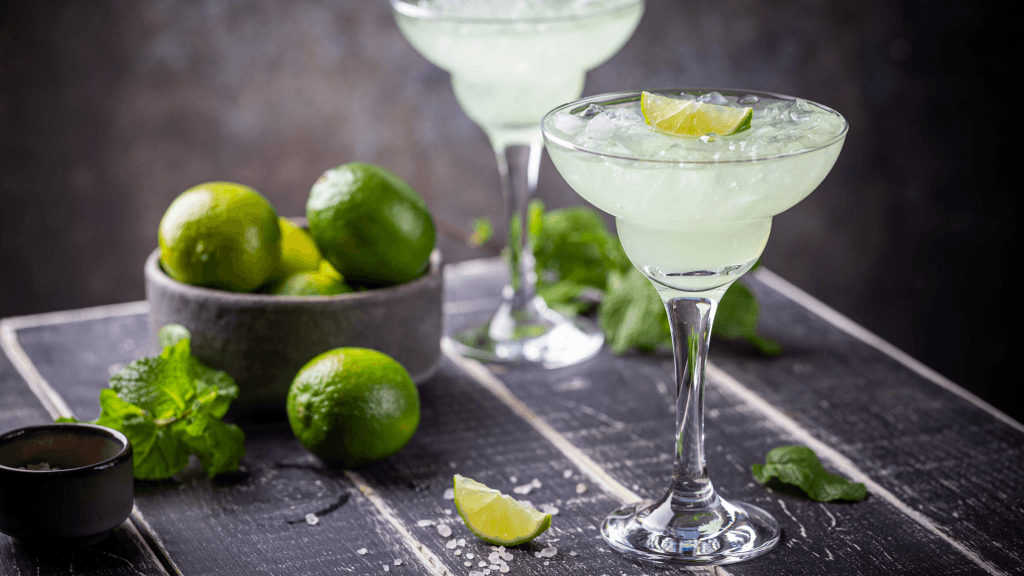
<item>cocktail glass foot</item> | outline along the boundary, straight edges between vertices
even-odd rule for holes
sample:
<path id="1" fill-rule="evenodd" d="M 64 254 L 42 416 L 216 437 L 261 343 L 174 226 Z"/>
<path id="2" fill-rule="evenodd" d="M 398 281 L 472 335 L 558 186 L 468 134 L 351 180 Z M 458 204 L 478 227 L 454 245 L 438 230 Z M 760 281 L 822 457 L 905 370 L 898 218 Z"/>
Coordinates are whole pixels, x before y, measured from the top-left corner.
<path id="1" fill-rule="evenodd" d="M 729 502 L 716 497 L 711 505 L 694 508 L 688 504 L 673 506 L 672 493 L 658 501 L 644 500 L 617 509 L 606 518 L 602 525 L 602 535 L 609 545 L 617 552 L 630 559 L 651 563 L 679 565 L 727 564 L 750 559 L 767 553 L 778 543 L 781 532 L 777 521 L 762 509 L 742 502 Z"/>
<path id="2" fill-rule="evenodd" d="M 457 333 L 453 339 L 454 350 L 462 356 L 490 362 L 518 362 L 538 364 L 548 368 L 565 367 L 585 360 L 599 353 L 604 340 L 603 334 L 598 326 L 584 318 L 568 319 L 547 307 L 542 299 L 535 297 L 521 306 L 516 306 L 511 287 L 506 287 L 505 300 L 487 324 Z"/>

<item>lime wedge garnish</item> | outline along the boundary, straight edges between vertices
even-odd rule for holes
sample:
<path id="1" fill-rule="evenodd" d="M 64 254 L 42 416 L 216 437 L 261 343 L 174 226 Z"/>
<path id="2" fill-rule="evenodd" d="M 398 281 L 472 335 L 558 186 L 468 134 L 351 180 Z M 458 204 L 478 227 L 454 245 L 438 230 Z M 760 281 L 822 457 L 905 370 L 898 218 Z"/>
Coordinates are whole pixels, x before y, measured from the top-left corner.
<path id="1" fill-rule="evenodd" d="M 454 478 L 454 502 L 467 528 L 480 539 L 494 545 L 515 546 L 532 540 L 550 527 L 551 515 L 543 513 L 525 506 L 511 497 L 469 478 L 456 474 Z"/>
<path id="2" fill-rule="evenodd" d="M 733 134 L 749 127 L 752 119 L 752 107 L 734 108 L 695 101 L 672 98 L 646 92 L 642 92 L 641 101 L 641 111 L 647 124 L 660 132 L 671 135 L 697 137 L 712 133 L 722 136 Z"/>

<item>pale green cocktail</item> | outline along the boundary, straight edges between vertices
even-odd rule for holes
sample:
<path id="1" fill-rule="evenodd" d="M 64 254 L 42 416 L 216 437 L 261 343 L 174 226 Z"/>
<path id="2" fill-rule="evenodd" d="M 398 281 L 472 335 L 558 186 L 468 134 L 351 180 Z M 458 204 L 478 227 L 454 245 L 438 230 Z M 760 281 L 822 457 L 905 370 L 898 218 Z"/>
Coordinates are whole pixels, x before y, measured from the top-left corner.
<path id="1" fill-rule="evenodd" d="M 746 503 L 725 501 L 716 494 L 706 472 L 703 445 L 703 398 L 704 368 L 715 309 L 728 286 L 754 265 L 767 243 L 773 216 L 795 205 L 818 186 L 835 163 L 847 133 L 848 123 L 835 111 L 807 101 L 753 91 L 659 90 L 657 94 L 725 106 L 754 108 L 750 129 L 728 136 L 683 137 L 659 133 L 646 124 L 640 110 L 640 92 L 609 94 L 587 98 L 559 107 L 546 115 L 542 124 L 549 154 L 564 179 L 587 201 L 615 216 L 619 238 L 632 263 L 650 279 L 666 304 L 672 330 L 678 392 L 675 465 L 672 484 L 665 496 L 656 501 L 643 501 L 618 509 L 604 521 L 601 533 L 613 548 L 628 556 L 657 563 L 726 564 L 765 554 L 779 541 L 779 525 L 767 512 Z"/>
<path id="2" fill-rule="evenodd" d="M 455 96 L 466 114 L 486 132 L 496 155 L 510 221 L 508 251 L 512 280 L 503 293 L 503 303 L 487 325 L 459 333 L 453 344 L 461 354 L 486 360 L 535 362 L 548 367 L 566 366 L 597 354 L 604 339 L 599 329 L 583 319 L 567 320 L 548 308 L 535 292 L 536 278 L 526 208 L 535 191 L 542 148 L 539 120 L 550 108 L 581 95 L 586 72 L 608 59 L 621 48 L 638 24 L 643 11 L 644 0 L 391 0 L 396 22 L 408 41 L 428 60 L 449 72 Z"/>

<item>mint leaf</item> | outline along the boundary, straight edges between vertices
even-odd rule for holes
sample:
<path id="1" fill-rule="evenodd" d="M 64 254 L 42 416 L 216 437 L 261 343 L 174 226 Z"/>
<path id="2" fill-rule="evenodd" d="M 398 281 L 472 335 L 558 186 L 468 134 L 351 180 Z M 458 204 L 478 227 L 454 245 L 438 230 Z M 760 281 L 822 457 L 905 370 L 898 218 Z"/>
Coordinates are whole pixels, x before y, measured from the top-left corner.
<path id="1" fill-rule="evenodd" d="M 624 272 L 632 267 L 616 236 L 607 229 L 602 218 L 593 211 L 582 206 L 550 211 L 543 215 L 540 231 L 535 240 L 534 249 L 537 262 L 537 269 L 542 285 L 563 282 L 589 286 L 605 290 L 607 274 L 612 271 Z"/>
<path id="2" fill-rule="evenodd" d="M 766 465 L 754 464 L 751 469 L 755 479 L 763 485 L 774 478 L 784 483 L 798 487 L 806 493 L 811 499 L 822 502 L 837 500 L 861 501 L 867 497 L 867 490 L 863 483 L 852 483 L 841 477 L 831 474 L 825 470 L 814 451 L 804 446 L 780 446 L 769 451 L 766 457 Z"/>
<path id="3" fill-rule="evenodd" d="M 616 235 L 609 231 L 600 215 L 587 207 L 575 207 L 545 212 L 541 218 L 542 226 L 534 227 L 543 204 L 535 200 L 530 206 L 530 230 L 536 233 L 534 248 L 538 278 L 538 292 L 553 309 L 567 316 L 578 315 L 592 309 L 593 302 L 604 298 L 598 311 L 601 325 L 613 352 L 619 355 L 634 348 L 644 351 L 672 348 L 667 317 L 660 296 L 647 279 L 632 266 Z M 778 344 L 756 333 L 759 306 L 753 293 L 743 284 L 734 283 L 724 296 L 718 308 L 712 330 L 719 338 L 744 338 L 766 356 L 778 356 L 782 351 Z M 751 270 L 760 266 L 758 261 Z"/>
<path id="4" fill-rule="evenodd" d="M 599 322 L 606 335 L 606 339 L 613 353 L 622 354 L 632 348 L 649 352 L 661 347 L 671 347 L 671 340 L 667 315 L 662 301 L 653 285 L 643 274 L 631 266 L 624 272 L 613 271 L 608 273 L 606 281 L 607 289 L 605 296 L 598 310 Z"/>
<path id="5" fill-rule="evenodd" d="M 739 282 L 735 282 L 729 288 L 724 295 L 718 307 L 712 329 L 712 334 L 726 338 L 744 338 L 756 346 L 763 355 L 770 356 L 777 356 L 781 354 L 781 348 L 777 343 L 756 334 L 757 325 L 760 311 L 758 303 L 754 295 L 747 286 Z"/>
<path id="6" fill-rule="evenodd" d="M 119 430 L 127 436 L 133 446 L 134 476 L 139 479 L 154 480 L 167 478 L 183 469 L 188 463 L 189 452 L 182 444 L 180 438 L 165 425 L 158 425 L 147 411 L 120 398 L 113 389 L 104 389 L 100 394 L 101 415 L 94 423 Z"/>
<path id="7" fill-rule="evenodd" d="M 137 479 L 155 480 L 168 478 L 187 466 L 190 454 L 196 454 L 209 476 L 236 469 L 244 451 L 244 433 L 236 426 L 221 421 L 230 404 L 238 395 L 238 387 L 226 373 L 209 368 L 190 354 L 190 333 L 179 325 L 166 325 L 159 333 L 160 340 L 165 346 L 159 356 L 134 360 L 110 379 L 110 388 L 102 390 L 99 397 L 101 414 L 93 423 L 116 429 L 125 434 L 132 443 L 134 455 L 134 474 Z"/>
<path id="8" fill-rule="evenodd" d="M 216 418 L 194 418 L 185 428 L 185 433 L 183 440 L 197 457 L 210 478 L 220 473 L 238 469 L 239 461 L 244 454 L 244 433 L 237 425 L 227 424 Z"/>

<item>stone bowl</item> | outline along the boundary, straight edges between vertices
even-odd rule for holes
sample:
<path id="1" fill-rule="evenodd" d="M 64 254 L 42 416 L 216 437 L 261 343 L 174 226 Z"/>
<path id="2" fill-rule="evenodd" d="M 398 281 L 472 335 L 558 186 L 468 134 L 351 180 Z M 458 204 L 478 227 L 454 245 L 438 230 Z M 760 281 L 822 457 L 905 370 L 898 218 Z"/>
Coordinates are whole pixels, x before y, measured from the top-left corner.
<path id="1" fill-rule="evenodd" d="M 102 426 L 80 423 L 64 423 L 34 426 L 13 430 L 0 435 L 0 530 L 24 546 L 44 548 L 76 548 L 91 545 L 103 539 L 129 516 L 133 507 L 133 454 L 130 442 L 122 433 Z"/>
<path id="2" fill-rule="evenodd" d="M 431 377 L 439 365 L 442 328 L 442 259 L 439 249 L 432 252 L 428 271 L 418 279 L 396 286 L 334 296 L 300 297 L 230 292 L 184 284 L 169 277 L 160 267 L 158 248 L 149 257 L 145 266 L 145 289 L 150 308 L 150 335 L 154 352 L 159 352 L 157 332 L 167 323 L 179 323 L 191 331 L 191 352 L 209 366 L 227 372 L 239 387 L 239 398 L 232 403 L 232 414 L 246 418 L 284 418 L 287 392 L 296 373 L 310 360 L 321 353 L 339 347 L 370 348 L 387 354 L 403 365 L 418 385 Z"/>

